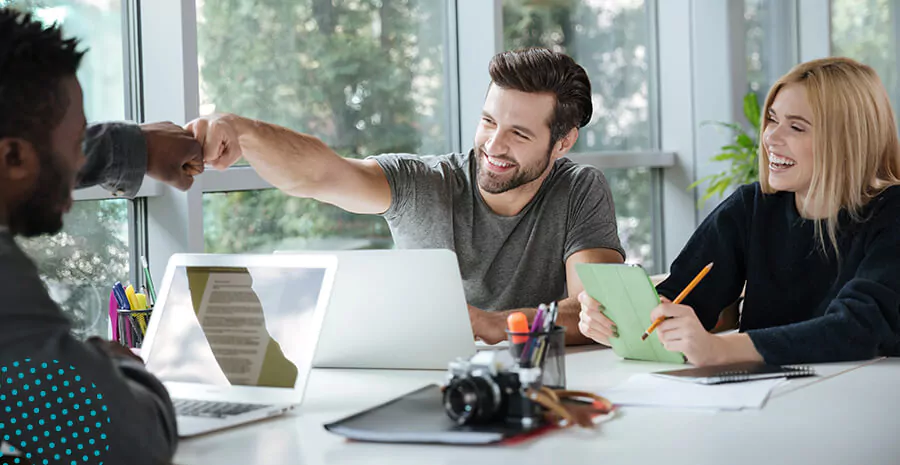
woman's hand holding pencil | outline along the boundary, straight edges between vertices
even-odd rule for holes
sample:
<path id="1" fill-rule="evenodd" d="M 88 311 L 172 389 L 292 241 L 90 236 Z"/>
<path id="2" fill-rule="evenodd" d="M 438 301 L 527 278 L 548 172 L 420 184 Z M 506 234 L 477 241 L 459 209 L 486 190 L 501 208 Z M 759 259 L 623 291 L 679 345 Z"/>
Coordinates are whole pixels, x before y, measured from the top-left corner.
<path id="1" fill-rule="evenodd" d="M 670 351 L 683 353 L 688 361 L 697 366 L 714 365 L 745 361 L 761 361 L 762 357 L 755 349 L 751 340 L 746 334 L 717 335 L 709 333 L 700 321 L 693 309 L 689 306 L 679 304 L 712 268 L 711 262 L 693 280 L 672 303 L 662 303 L 653 310 L 650 315 L 656 327 L 656 334 L 663 346 Z"/>
<path id="2" fill-rule="evenodd" d="M 713 263 L 711 262 L 705 266 L 685 288 L 681 292 L 672 303 L 677 305 L 681 303 L 688 295 L 699 283 L 713 267 Z M 661 316 L 653 319 L 653 323 L 651 325 L 641 336 L 641 340 L 645 340 L 666 318 L 666 317 Z"/>

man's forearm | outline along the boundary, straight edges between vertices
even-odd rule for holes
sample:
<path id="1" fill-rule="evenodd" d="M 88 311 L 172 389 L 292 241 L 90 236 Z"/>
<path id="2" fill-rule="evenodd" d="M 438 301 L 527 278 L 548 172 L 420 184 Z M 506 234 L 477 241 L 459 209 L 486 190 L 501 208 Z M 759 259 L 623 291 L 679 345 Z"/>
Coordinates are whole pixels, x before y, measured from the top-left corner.
<path id="1" fill-rule="evenodd" d="M 324 182 L 335 164 L 341 162 L 342 158 L 316 137 L 296 132 L 283 127 L 230 114 L 229 119 L 236 129 L 243 156 L 259 174 L 263 178 L 277 188 L 291 195 L 302 197 L 315 197 L 317 186 Z"/>

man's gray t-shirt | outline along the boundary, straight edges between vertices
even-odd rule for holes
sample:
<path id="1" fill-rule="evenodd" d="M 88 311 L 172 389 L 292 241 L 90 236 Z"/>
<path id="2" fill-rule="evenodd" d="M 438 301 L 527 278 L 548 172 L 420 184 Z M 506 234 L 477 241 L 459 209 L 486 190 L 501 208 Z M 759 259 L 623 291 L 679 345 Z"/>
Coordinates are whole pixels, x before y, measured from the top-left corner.
<path id="1" fill-rule="evenodd" d="M 385 173 L 391 189 L 392 199 L 390 207 L 384 214 L 398 249 L 449 249 L 457 254 L 468 303 L 478 308 L 495 311 L 532 307 L 567 297 L 565 261 L 571 255 L 584 249 L 607 248 L 625 254 L 619 242 L 613 201 L 607 181 L 600 170 L 591 166 L 577 164 L 565 158 L 556 161 L 550 173 L 532 200 L 515 217 L 495 214 L 485 202 L 477 186 L 475 159 L 469 154 L 453 154 L 421 157 L 407 154 L 388 154 L 374 157 Z"/>

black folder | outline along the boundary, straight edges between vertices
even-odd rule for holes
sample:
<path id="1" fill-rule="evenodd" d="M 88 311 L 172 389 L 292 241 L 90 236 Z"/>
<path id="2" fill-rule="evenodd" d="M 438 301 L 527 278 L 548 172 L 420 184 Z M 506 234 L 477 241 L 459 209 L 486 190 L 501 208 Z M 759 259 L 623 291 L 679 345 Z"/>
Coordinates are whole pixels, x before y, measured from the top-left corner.
<path id="1" fill-rule="evenodd" d="M 496 443 L 519 436 L 546 430 L 547 426 L 536 425 L 530 428 L 521 425 L 500 423 L 484 425 L 459 425 L 448 417 L 444 409 L 441 388 L 436 383 L 424 387 L 372 408 L 324 426 L 328 431 L 354 440 L 393 443 L 429 443 L 471 445 Z"/>

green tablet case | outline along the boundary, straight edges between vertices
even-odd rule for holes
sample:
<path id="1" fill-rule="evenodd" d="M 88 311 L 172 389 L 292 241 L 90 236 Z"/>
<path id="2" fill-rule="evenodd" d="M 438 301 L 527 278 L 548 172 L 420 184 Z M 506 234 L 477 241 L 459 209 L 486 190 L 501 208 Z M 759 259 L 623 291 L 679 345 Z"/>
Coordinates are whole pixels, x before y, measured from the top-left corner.
<path id="1" fill-rule="evenodd" d="M 619 264 L 576 264 L 576 270 L 587 293 L 605 307 L 605 315 L 617 325 L 618 337 L 609 338 L 612 348 L 617 355 L 627 359 L 684 364 L 685 360 L 682 353 L 668 351 L 662 345 L 655 334 L 642 341 L 640 336 L 651 324 L 650 313 L 661 301 L 646 272 L 638 266 Z"/>

